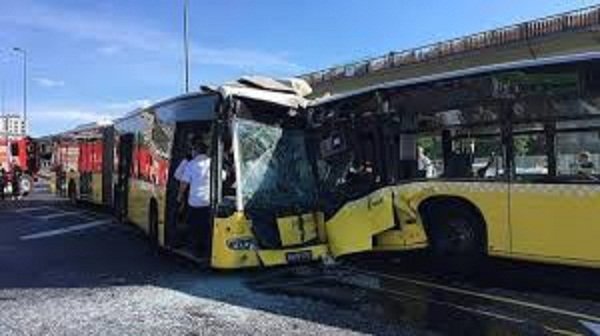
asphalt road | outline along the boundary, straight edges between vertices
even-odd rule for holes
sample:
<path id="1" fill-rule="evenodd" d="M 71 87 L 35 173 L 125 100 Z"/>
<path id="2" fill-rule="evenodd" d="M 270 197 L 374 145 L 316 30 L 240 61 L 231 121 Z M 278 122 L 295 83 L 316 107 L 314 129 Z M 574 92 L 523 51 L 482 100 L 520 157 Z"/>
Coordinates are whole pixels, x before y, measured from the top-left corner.
<path id="1" fill-rule="evenodd" d="M 327 301 L 253 290 L 246 285 L 247 281 L 261 275 L 261 271 L 227 272 L 215 272 L 164 253 L 157 253 L 150 248 L 142 235 L 131 226 L 115 224 L 108 215 L 87 209 L 77 208 L 39 192 L 27 201 L 0 203 L 0 335 L 253 335 L 257 334 L 274 335 L 397 334 L 407 335 L 428 333 L 403 323 L 374 320 L 354 306 L 344 307 Z"/>
<path id="2" fill-rule="evenodd" d="M 27 200 L 0 203 L 0 335 L 334 335 L 363 334 L 394 335 L 600 335 L 600 278 L 597 271 L 492 260 L 480 270 L 479 275 L 466 279 L 438 274 L 417 258 L 403 255 L 379 255 L 346 259 L 334 267 L 324 268 L 313 266 L 226 272 L 216 272 L 169 254 L 153 250 L 139 231 L 131 226 L 115 223 L 109 215 L 90 208 L 73 206 L 51 196 L 42 188 Z"/>

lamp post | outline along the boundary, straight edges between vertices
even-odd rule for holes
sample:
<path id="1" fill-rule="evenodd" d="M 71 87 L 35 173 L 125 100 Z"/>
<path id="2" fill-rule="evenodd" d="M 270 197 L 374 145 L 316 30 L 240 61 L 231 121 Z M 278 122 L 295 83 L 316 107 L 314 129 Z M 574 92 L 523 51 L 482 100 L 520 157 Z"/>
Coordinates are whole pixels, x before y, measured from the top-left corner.
<path id="1" fill-rule="evenodd" d="M 27 56 L 27 52 L 24 48 L 14 47 L 13 51 L 22 55 L 23 59 L 23 117 L 25 136 L 28 130 L 27 109 Z"/>
<path id="2" fill-rule="evenodd" d="M 183 41 L 184 63 L 184 87 L 185 93 L 189 93 L 190 77 L 189 78 L 190 70 L 189 47 L 189 29 L 188 25 L 189 19 L 188 20 L 189 4 L 189 0 L 184 0 L 183 9 Z"/>

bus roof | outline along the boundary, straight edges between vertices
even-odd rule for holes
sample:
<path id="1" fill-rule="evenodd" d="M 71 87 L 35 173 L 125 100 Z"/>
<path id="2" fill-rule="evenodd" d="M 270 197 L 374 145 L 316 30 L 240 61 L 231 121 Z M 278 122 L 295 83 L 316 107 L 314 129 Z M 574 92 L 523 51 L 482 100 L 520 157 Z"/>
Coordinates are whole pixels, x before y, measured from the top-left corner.
<path id="1" fill-rule="evenodd" d="M 381 90 L 397 88 L 437 81 L 471 76 L 500 71 L 503 71 L 515 69 L 539 67 L 549 65 L 556 65 L 573 62 L 581 61 L 600 60 L 600 52 L 587 52 L 585 53 L 573 54 L 510 62 L 488 65 L 448 72 L 406 79 L 392 81 L 370 86 L 360 89 L 312 100 L 310 105 L 315 106 L 330 103 L 348 98 Z"/>

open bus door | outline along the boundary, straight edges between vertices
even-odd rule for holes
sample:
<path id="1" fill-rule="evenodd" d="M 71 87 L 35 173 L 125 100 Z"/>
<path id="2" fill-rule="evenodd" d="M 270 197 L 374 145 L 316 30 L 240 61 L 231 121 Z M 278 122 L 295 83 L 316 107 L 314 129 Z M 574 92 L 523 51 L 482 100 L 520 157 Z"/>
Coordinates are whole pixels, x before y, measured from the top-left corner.
<path id="1" fill-rule="evenodd" d="M 177 196 L 180 186 L 180 182 L 175 177 L 175 172 L 183 160 L 191 160 L 192 146 L 193 142 L 198 141 L 202 141 L 210 148 L 214 145 L 211 140 L 213 136 L 213 121 L 201 120 L 194 120 L 190 121 L 180 121 L 176 123 L 170 161 L 171 167 L 167 184 L 166 210 L 167 214 L 165 235 L 167 239 L 167 245 L 174 250 L 193 259 L 209 257 L 203 254 L 210 251 L 199 251 L 196 247 L 193 235 L 198 234 L 197 229 L 192 225 L 191 227 L 188 220 L 189 210 L 187 194 L 183 204 L 177 203 Z M 210 149 L 208 155 L 215 156 L 215 150 Z M 210 193 L 214 192 L 214 187 L 211 182 Z M 202 232 L 202 234 L 210 235 L 210 233 Z"/>
<path id="2" fill-rule="evenodd" d="M 134 135 L 132 134 L 126 134 L 119 136 L 118 152 L 117 183 L 114 192 L 115 212 L 118 218 L 123 221 L 127 218 L 128 200 L 129 184 L 129 180 L 131 173 L 133 151 Z"/>

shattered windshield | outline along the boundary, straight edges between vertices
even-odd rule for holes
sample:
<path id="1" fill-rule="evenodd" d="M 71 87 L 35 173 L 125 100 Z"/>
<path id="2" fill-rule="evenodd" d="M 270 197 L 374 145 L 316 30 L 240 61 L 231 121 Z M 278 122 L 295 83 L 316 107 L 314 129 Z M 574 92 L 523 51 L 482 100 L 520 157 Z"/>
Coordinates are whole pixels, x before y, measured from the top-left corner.
<path id="1" fill-rule="evenodd" d="M 241 187 L 243 202 L 246 208 L 273 208 L 279 210 L 297 210 L 313 208 L 316 203 L 316 186 L 311 166 L 307 156 L 304 132 L 297 130 L 283 129 L 279 127 L 242 119 L 237 119 L 235 123 L 235 130 L 239 145 L 239 155 L 241 175 Z"/>

